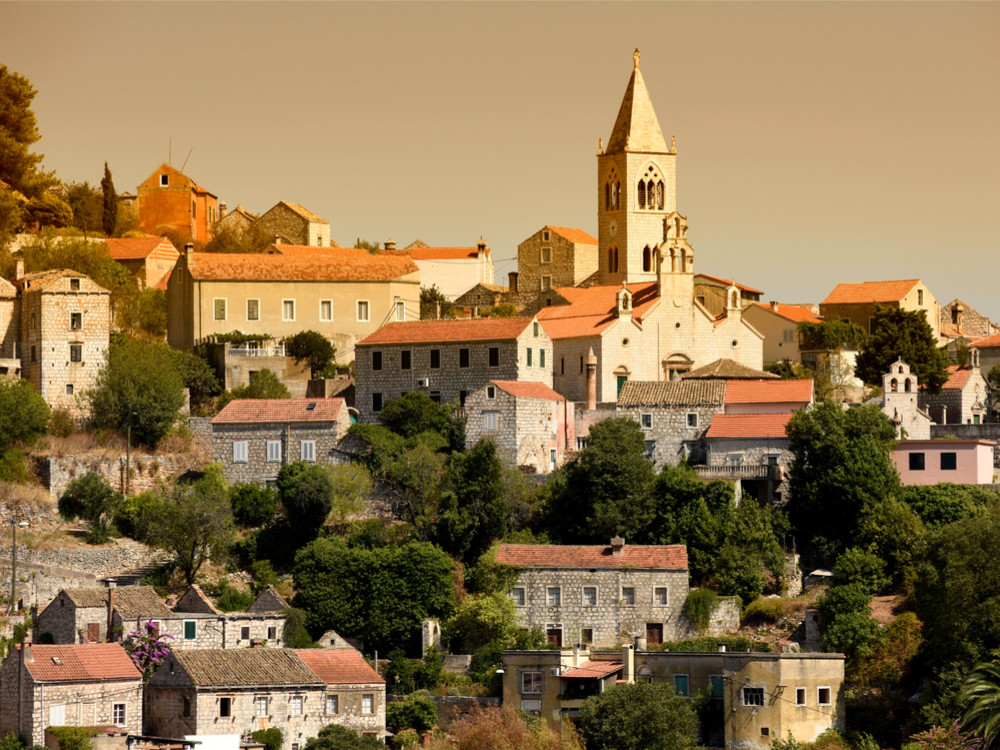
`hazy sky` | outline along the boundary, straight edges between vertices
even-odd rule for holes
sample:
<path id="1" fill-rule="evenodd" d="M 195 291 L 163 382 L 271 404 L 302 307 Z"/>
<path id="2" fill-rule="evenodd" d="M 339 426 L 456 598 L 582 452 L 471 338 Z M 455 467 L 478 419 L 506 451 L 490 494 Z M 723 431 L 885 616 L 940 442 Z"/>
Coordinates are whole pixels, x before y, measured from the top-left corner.
<path id="1" fill-rule="evenodd" d="M 65 180 L 99 182 L 107 159 L 119 190 L 133 189 L 172 153 L 172 162 L 232 206 L 262 212 L 281 199 L 298 202 L 331 221 L 331 235 L 343 244 L 392 237 L 402 246 L 419 237 L 431 245 L 472 245 L 482 233 L 494 251 L 499 282 L 514 266 L 517 244 L 546 224 L 575 226 L 596 234 L 596 153 L 599 136 L 607 140 L 630 75 L 634 47 L 642 49 L 642 70 L 665 136 L 678 139 L 678 210 L 688 217 L 698 271 L 736 278 L 783 302 L 821 301 L 837 282 L 921 277 L 943 305 L 957 296 L 1000 322 L 1000 3 L 277 3 L 0 3 L 0 62 L 32 80 L 45 164 Z"/>

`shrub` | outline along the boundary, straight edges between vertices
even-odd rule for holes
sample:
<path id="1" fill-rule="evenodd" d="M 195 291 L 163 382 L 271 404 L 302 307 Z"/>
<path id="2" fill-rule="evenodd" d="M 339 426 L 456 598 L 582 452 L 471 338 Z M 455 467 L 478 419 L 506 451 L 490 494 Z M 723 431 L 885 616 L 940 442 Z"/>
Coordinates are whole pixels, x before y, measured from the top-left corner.
<path id="1" fill-rule="evenodd" d="M 148 490 L 148 491 L 131 496 L 118 504 L 114 517 L 114 523 L 119 533 L 139 541 L 146 541 L 149 533 L 149 527 L 155 508 L 160 501 L 160 497 L 156 491 Z"/>
<path id="2" fill-rule="evenodd" d="M 428 697 L 417 694 L 409 695 L 404 701 L 390 703 L 387 707 L 386 716 L 386 726 L 395 734 L 403 729 L 413 729 L 422 734 L 424 732 L 433 728 L 437 723 L 437 713 L 435 704 Z"/>
<path id="3" fill-rule="evenodd" d="M 311 637 L 306 627 L 307 615 L 305 611 L 295 608 L 290 608 L 285 611 L 286 618 L 283 630 L 283 638 L 286 648 L 295 649 L 316 648 L 317 644 Z"/>
<path id="4" fill-rule="evenodd" d="M 59 512 L 66 521 L 74 521 L 79 517 L 89 522 L 89 529 L 85 536 L 86 541 L 91 544 L 103 544 L 111 538 L 112 523 L 119 501 L 119 496 L 104 477 L 94 472 L 90 472 L 71 481 L 57 503 Z"/>
<path id="5" fill-rule="evenodd" d="M 219 582 L 218 589 L 217 604 L 218 608 L 224 612 L 241 612 L 246 611 L 253 601 L 253 597 L 248 593 L 243 592 L 229 584 L 228 580 L 224 578 Z"/>
<path id="6" fill-rule="evenodd" d="M 277 508 L 278 500 L 276 490 L 260 484 L 254 482 L 234 485 L 230 490 L 230 498 L 234 519 L 240 526 L 249 528 L 262 526 L 273 520 Z"/>
<path id="7" fill-rule="evenodd" d="M 0 452 L 0 481 L 17 483 L 21 484 L 29 482 L 30 477 L 30 472 L 29 472 L 24 451 L 17 449 L 8 449 Z"/>
<path id="8" fill-rule="evenodd" d="M 255 742 L 262 743 L 266 750 L 281 750 L 283 743 L 283 735 L 280 729 L 276 727 L 268 727 L 270 728 L 255 731 L 250 734 L 251 739 Z"/>
<path id="9" fill-rule="evenodd" d="M 59 750 L 92 750 L 92 744 L 89 732 L 85 728 L 69 726 L 52 726 L 47 728 L 57 741 Z"/>
<path id="10" fill-rule="evenodd" d="M 871 596 L 863 584 L 854 583 L 845 585 L 832 587 L 817 603 L 818 608 L 831 620 L 842 615 L 860 612 L 868 615 L 868 606 L 871 600 Z"/>
<path id="11" fill-rule="evenodd" d="M 768 653 L 773 651 L 771 645 L 765 642 L 741 636 L 722 636 L 718 637 L 703 637 L 670 642 L 663 642 L 663 651 L 694 652 L 716 652 L 719 646 L 725 646 L 728 651 L 739 652 L 744 652 L 748 651 L 762 653 Z"/>
<path id="12" fill-rule="evenodd" d="M 58 408 L 52 410 L 48 425 L 48 430 L 49 434 L 59 437 L 64 438 L 68 437 L 75 432 L 76 428 L 75 421 L 68 409 Z"/>
<path id="13" fill-rule="evenodd" d="M 742 619 L 744 625 L 748 624 L 775 623 L 784 615 L 784 606 L 780 599 L 766 599 L 762 598 L 750 603 L 744 611 Z"/>
<path id="14" fill-rule="evenodd" d="M 835 586 L 856 584 L 873 595 L 884 589 L 891 582 L 885 574 L 885 564 L 878 556 L 871 552 L 856 548 L 850 548 L 841 554 L 836 563 L 833 582 Z"/>
<path id="15" fill-rule="evenodd" d="M 700 588 L 690 591 L 685 600 L 683 607 L 684 614 L 698 630 L 703 631 L 707 630 L 718 599 L 717 592 L 707 588 Z"/>
<path id="16" fill-rule="evenodd" d="M 393 746 L 399 750 L 404 750 L 416 746 L 420 741 L 420 736 L 414 729 L 405 729 L 396 733 L 392 739 Z"/>
<path id="17" fill-rule="evenodd" d="M 29 445 L 41 435 L 45 433 L 50 415 L 50 409 L 42 397 L 29 381 L 21 379 L 2 378 L 0 382 L 0 449 L 6 449 L 16 445 Z"/>

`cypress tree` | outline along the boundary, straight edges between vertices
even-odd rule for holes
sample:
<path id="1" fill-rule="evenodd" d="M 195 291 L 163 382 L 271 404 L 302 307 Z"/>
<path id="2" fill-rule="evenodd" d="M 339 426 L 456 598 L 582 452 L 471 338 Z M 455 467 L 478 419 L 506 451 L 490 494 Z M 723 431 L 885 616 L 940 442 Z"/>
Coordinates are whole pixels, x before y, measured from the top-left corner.
<path id="1" fill-rule="evenodd" d="M 105 235 L 109 237 L 112 236 L 117 225 L 117 213 L 118 209 L 117 196 L 108 164 L 105 162 L 104 176 L 101 182 L 103 197 L 103 211 L 102 224 Z"/>

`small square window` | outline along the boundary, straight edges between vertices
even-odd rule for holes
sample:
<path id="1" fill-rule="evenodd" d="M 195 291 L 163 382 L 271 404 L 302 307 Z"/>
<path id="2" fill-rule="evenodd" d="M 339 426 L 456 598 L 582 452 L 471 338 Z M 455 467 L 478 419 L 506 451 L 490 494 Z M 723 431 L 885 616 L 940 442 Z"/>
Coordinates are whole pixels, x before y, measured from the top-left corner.
<path id="1" fill-rule="evenodd" d="M 83 316 L 82 312 L 75 312 L 71 313 L 70 328 L 72 330 L 82 330 L 82 320 Z"/>
<path id="2" fill-rule="evenodd" d="M 526 595 L 524 587 L 517 587 L 512 590 L 512 597 L 516 606 L 520 607 L 524 607 L 526 603 Z"/>
<path id="3" fill-rule="evenodd" d="M 169 186 L 169 174 L 160 174 L 160 186 L 163 187 Z"/>
<path id="4" fill-rule="evenodd" d="M 762 707 L 764 704 L 764 689 L 757 687 L 742 687 L 742 705 L 748 707 Z"/>
<path id="5" fill-rule="evenodd" d="M 547 605 L 551 607 L 557 607 L 561 606 L 561 590 L 557 587 L 547 587 Z"/>
<path id="6" fill-rule="evenodd" d="M 373 412 L 381 412 L 383 405 L 383 398 L 381 393 L 372 393 L 372 406 Z"/>
<path id="7" fill-rule="evenodd" d="M 195 640 L 197 637 L 197 625 L 196 621 L 188 620 L 190 621 L 184 621 L 184 640 Z"/>
<path id="8" fill-rule="evenodd" d="M 378 371 L 382 370 L 382 361 L 383 359 L 381 351 L 372 351 L 372 371 Z"/>
<path id="9" fill-rule="evenodd" d="M 247 299 L 246 317 L 247 321 L 259 321 L 259 299 Z"/>
<path id="10" fill-rule="evenodd" d="M 500 353 L 499 347 L 490 347 L 488 354 L 488 363 L 490 367 L 498 367 L 500 363 L 499 361 L 500 359 L 499 353 Z"/>
<path id="11" fill-rule="evenodd" d="M 295 321 L 295 300 L 291 299 L 284 299 L 282 302 L 282 321 Z"/>
<path id="12" fill-rule="evenodd" d="M 804 687 L 797 687 L 795 693 L 795 706 L 805 706 L 807 703 L 807 689 Z"/>
<path id="13" fill-rule="evenodd" d="M 831 687 L 819 687 L 817 690 L 817 701 L 820 706 L 827 706 L 831 705 Z"/>
<path id="14" fill-rule="evenodd" d="M 667 587 L 654 587 L 653 596 L 653 602 L 655 606 L 668 606 L 668 592 Z"/>
<path id="15" fill-rule="evenodd" d="M 282 444 L 281 440 L 268 440 L 266 444 L 266 456 L 268 462 L 280 462 L 282 459 Z"/>
<path id="16" fill-rule="evenodd" d="M 316 450 L 316 440 L 302 440 L 300 443 L 300 452 L 302 461 L 311 462 L 315 462 Z"/>
<path id="17" fill-rule="evenodd" d="M 687 427 L 694 428 L 698 427 L 698 413 L 687 413 Z"/>
<path id="18" fill-rule="evenodd" d="M 925 470 L 925 454 L 921 452 L 919 453 L 915 452 L 909 454 L 909 470 L 914 471 L 921 471 Z"/>
<path id="19" fill-rule="evenodd" d="M 277 626 L 272 626 L 267 628 L 267 636 L 268 640 L 273 641 L 277 639 Z"/>
<path id="20" fill-rule="evenodd" d="M 81 287 L 79 278 L 71 278 L 70 281 L 70 291 L 79 291 Z"/>
<path id="21" fill-rule="evenodd" d="M 247 626 L 242 626 L 240 632 L 240 640 L 250 640 L 250 628 Z"/>
<path id="22" fill-rule="evenodd" d="M 335 715 L 339 713 L 339 695 L 326 695 L 326 715 Z"/>
<path id="23" fill-rule="evenodd" d="M 82 362 L 82 344 L 70 344 L 70 362 Z"/>
<path id="24" fill-rule="evenodd" d="M 635 591 L 634 587 L 622 587 L 621 592 L 621 600 L 624 605 L 635 605 Z"/>
<path id="25" fill-rule="evenodd" d="M 244 463 L 248 462 L 248 441 L 233 441 L 233 463 Z"/>
<path id="26" fill-rule="evenodd" d="M 227 300 L 224 298 L 215 298 L 213 301 L 213 310 L 214 320 L 221 321 L 226 321 L 226 306 Z"/>
<path id="27" fill-rule="evenodd" d="M 323 322 L 329 322 L 333 320 L 333 305 L 332 300 L 320 300 L 319 307 L 319 319 Z"/>
<path id="28" fill-rule="evenodd" d="M 66 384 L 65 391 L 66 395 L 70 396 L 74 395 L 74 384 Z"/>
<path id="29" fill-rule="evenodd" d="M 412 365 L 412 356 L 410 350 L 402 350 L 400 360 L 401 370 L 410 370 Z"/>
<path id="30" fill-rule="evenodd" d="M 467 348 L 459 348 L 459 368 L 468 368 L 470 365 L 470 350 Z"/>
<path id="31" fill-rule="evenodd" d="M 957 470 L 957 453 L 953 452 L 944 452 L 940 454 L 940 466 L 941 470 L 948 470 L 950 471 Z"/>
<path id="32" fill-rule="evenodd" d="M 440 369 L 440 349 L 430 349 L 430 369 Z"/>
<path id="33" fill-rule="evenodd" d="M 584 586 L 582 590 L 582 601 L 584 606 L 597 606 L 597 587 L 593 586 Z"/>
<path id="34" fill-rule="evenodd" d="M 495 399 L 496 395 L 496 390 L 495 386 L 487 386 L 487 399 Z"/>
<path id="35" fill-rule="evenodd" d="M 540 671 L 526 671 L 521 673 L 521 694 L 541 694 L 543 689 L 543 673 Z"/>
<path id="36" fill-rule="evenodd" d="M 357 303 L 357 322 L 369 322 L 370 317 L 369 304 L 368 300 L 359 300 Z"/>
<path id="37" fill-rule="evenodd" d="M 641 424 L 642 428 L 647 428 L 647 429 L 652 427 L 652 414 L 641 414 Z"/>

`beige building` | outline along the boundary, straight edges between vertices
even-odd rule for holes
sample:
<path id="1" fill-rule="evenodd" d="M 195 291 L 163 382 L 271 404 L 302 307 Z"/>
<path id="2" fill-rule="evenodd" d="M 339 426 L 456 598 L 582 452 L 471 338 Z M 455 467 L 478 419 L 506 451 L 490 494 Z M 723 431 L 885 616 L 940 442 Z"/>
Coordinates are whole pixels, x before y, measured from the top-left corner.
<path id="1" fill-rule="evenodd" d="M 280 202 L 260 216 L 252 225 L 252 229 L 261 236 L 272 238 L 275 243 L 300 246 L 319 247 L 330 247 L 330 226 L 329 222 L 300 205 L 284 201 Z"/>
<path id="2" fill-rule="evenodd" d="M 335 343 L 339 363 L 351 362 L 355 343 L 390 321 L 402 321 L 418 314 L 420 277 L 417 267 L 409 258 L 370 254 L 362 249 L 326 248 L 321 252 L 282 254 L 218 254 L 186 252 L 172 272 L 168 286 L 168 342 L 176 348 L 188 350 L 219 335 L 237 330 L 251 334 L 265 334 L 277 341 L 305 330 L 317 330 Z"/>
<path id="3" fill-rule="evenodd" d="M 923 282 L 918 279 L 907 280 L 851 283 L 839 283 L 820 305 L 820 316 L 825 320 L 843 320 L 858 324 L 866 331 L 871 333 L 876 304 L 908 311 L 924 311 L 926 319 L 936 338 L 940 339 L 940 305 Z"/>
<path id="4" fill-rule="evenodd" d="M 161 284 L 165 287 L 166 282 L 179 257 L 179 252 L 166 237 L 142 237 L 140 238 L 110 238 L 106 240 L 108 251 L 112 259 L 126 267 L 140 288 L 154 288 Z"/>
<path id="5" fill-rule="evenodd" d="M 452 301 L 479 284 L 494 284 L 494 267 L 490 249 L 482 236 L 476 246 L 462 247 L 431 247 L 424 244 L 409 246 L 402 250 L 396 250 L 395 242 L 390 239 L 385 244 L 385 254 L 405 256 L 411 258 L 420 270 L 421 286 L 428 287 L 435 286 L 447 299 Z M 420 315 L 415 315 L 408 319 L 418 319 Z"/>
<path id="6" fill-rule="evenodd" d="M 746 307 L 743 312 L 744 318 L 764 336 L 763 357 L 765 363 L 779 362 L 783 361 L 801 365 L 801 357 L 799 345 L 798 326 L 801 322 L 819 323 L 823 320 L 804 307 L 793 305 L 783 305 L 772 301 L 767 305 L 757 302 Z"/>
<path id="7" fill-rule="evenodd" d="M 563 719 L 576 720 L 583 701 L 623 682 L 646 681 L 671 685 L 678 694 L 691 700 L 703 695 L 718 703 L 718 710 L 705 712 L 707 724 L 702 728 L 709 747 L 768 747 L 776 740 L 786 741 L 790 735 L 801 743 L 812 742 L 829 729 L 845 730 L 844 655 L 829 653 L 728 653 L 721 646 L 718 652 L 682 652 L 647 650 L 640 641 L 637 648 L 629 644 L 615 651 L 590 651 L 584 647 L 571 650 L 505 651 L 503 657 L 503 700 L 518 709 L 539 716 L 557 730 Z"/>
<path id="8" fill-rule="evenodd" d="M 519 299 L 525 304 L 534 300 L 540 293 L 555 287 L 570 287 L 579 286 L 598 271 L 598 240 L 581 229 L 547 225 L 518 245 L 518 275 L 517 279 Z"/>
<path id="9" fill-rule="evenodd" d="M 718 316 L 726 310 L 728 302 L 727 294 L 730 287 L 735 286 L 740 292 L 741 303 L 745 311 L 754 304 L 759 303 L 763 291 L 735 282 L 737 281 L 699 273 L 694 276 L 694 291 L 695 299 L 707 308 L 711 314 Z"/>

